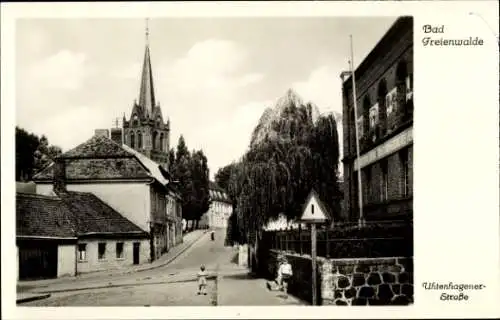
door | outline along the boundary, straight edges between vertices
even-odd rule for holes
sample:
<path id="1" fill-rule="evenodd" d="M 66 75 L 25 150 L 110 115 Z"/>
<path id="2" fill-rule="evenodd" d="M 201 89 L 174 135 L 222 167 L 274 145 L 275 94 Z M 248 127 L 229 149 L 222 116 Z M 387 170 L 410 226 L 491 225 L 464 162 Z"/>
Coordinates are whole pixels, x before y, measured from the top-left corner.
<path id="1" fill-rule="evenodd" d="M 136 242 L 134 243 L 133 244 L 133 264 L 135 265 L 139 264 L 139 261 L 140 243 Z"/>
<path id="2" fill-rule="evenodd" d="M 48 243 L 42 241 L 35 243 L 23 244 L 19 246 L 19 279 L 22 280 L 48 279 L 57 277 L 58 251 L 57 244 Z"/>

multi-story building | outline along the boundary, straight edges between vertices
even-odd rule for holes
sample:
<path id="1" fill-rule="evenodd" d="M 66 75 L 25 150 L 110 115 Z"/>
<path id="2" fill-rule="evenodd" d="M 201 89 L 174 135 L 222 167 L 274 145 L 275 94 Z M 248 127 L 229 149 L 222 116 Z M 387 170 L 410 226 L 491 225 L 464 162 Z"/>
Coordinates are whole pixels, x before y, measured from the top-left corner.
<path id="1" fill-rule="evenodd" d="M 118 145 L 110 139 L 101 135 L 96 135 L 77 147 L 62 154 L 58 160 L 34 176 L 33 180 L 36 184 L 36 194 L 53 195 L 57 194 L 56 186 L 58 181 L 64 184 L 68 191 L 88 192 L 94 194 L 149 235 L 150 241 L 147 245 L 150 255 L 150 261 L 155 260 L 170 248 L 168 240 L 173 238 L 170 234 L 174 220 L 180 226 L 179 210 L 174 211 L 175 218 L 167 216 L 167 202 L 169 195 L 175 194 L 170 183 L 170 178 L 160 165 L 137 151 L 130 148 L 125 145 Z M 174 199 L 176 205 L 178 201 Z"/>
<path id="2" fill-rule="evenodd" d="M 343 109 L 343 128 L 344 204 L 344 214 L 349 219 L 355 221 L 360 218 L 359 202 L 358 175 L 357 170 L 361 170 L 362 211 L 364 220 L 389 220 L 413 217 L 413 49 L 413 17 L 400 17 L 396 21 L 361 63 L 355 71 L 357 115 L 353 104 L 352 79 L 349 72 L 346 78 L 342 73 Z M 359 144 L 359 158 L 357 157 L 355 124 L 358 128 Z"/>

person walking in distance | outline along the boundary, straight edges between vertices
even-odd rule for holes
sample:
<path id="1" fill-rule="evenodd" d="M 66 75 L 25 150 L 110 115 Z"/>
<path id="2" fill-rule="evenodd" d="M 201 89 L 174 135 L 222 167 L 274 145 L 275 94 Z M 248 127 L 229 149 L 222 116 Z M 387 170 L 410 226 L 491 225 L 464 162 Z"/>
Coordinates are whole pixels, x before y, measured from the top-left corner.
<path id="1" fill-rule="evenodd" d="M 207 283 L 207 278 L 208 274 L 206 270 L 204 265 L 201 265 L 200 270 L 197 274 L 198 280 L 198 293 L 196 294 L 201 295 L 199 294 L 207 295 L 206 289 Z"/>

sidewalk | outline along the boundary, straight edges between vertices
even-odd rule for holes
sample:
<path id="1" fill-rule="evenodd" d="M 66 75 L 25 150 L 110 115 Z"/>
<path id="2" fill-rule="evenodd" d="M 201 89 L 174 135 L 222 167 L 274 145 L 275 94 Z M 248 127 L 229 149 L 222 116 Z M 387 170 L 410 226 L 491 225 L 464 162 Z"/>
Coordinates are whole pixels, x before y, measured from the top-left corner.
<path id="1" fill-rule="evenodd" d="M 220 271 L 217 283 L 218 294 L 217 301 L 217 306 L 265 306 L 288 305 L 309 305 L 291 295 L 285 298 L 282 292 L 271 291 L 267 289 L 266 280 L 259 278 L 255 278 L 250 274 L 246 268 L 235 266 L 231 268 L 224 266 L 224 270 Z"/>
<path id="2" fill-rule="evenodd" d="M 115 286 L 123 285 L 133 283 L 140 281 L 149 280 L 153 281 L 149 277 L 142 279 L 135 279 L 131 280 L 130 274 L 157 268 L 167 265 L 192 246 L 196 242 L 206 235 L 207 230 L 196 230 L 187 234 L 183 238 L 183 242 L 170 250 L 157 260 L 153 262 L 137 266 L 132 266 L 125 268 L 87 273 L 79 275 L 75 277 L 66 277 L 54 279 L 31 281 L 19 281 L 17 287 L 18 297 L 22 294 L 33 293 L 42 293 L 68 291 Z M 181 278 L 179 281 L 186 281 Z M 120 279 L 119 276 L 125 276 Z M 158 279 L 154 280 L 158 283 Z M 173 279 L 168 280 L 173 281 Z"/>

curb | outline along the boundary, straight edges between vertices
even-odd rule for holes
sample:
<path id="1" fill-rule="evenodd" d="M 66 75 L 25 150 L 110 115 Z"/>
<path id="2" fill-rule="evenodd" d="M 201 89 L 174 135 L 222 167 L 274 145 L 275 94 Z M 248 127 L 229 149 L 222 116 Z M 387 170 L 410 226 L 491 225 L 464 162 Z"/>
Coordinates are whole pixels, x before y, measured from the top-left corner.
<path id="1" fill-rule="evenodd" d="M 207 231 L 205 231 L 196 239 L 178 252 L 172 257 L 167 260 L 161 264 L 157 264 L 159 265 L 145 267 L 145 268 L 133 271 L 129 271 L 122 274 L 128 274 L 151 270 L 154 269 L 165 266 L 171 263 L 183 253 L 190 248 L 196 243 L 202 239 L 207 233 Z"/>
<path id="2" fill-rule="evenodd" d="M 45 299 L 50 297 L 52 295 L 50 294 L 42 294 L 40 295 L 36 295 L 28 297 L 22 298 L 17 298 L 16 300 L 16 304 L 19 304 L 33 301 Z"/>
<path id="3" fill-rule="evenodd" d="M 218 285 L 221 279 L 221 276 L 219 272 L 219 264 L 217 264 L 216 269 L 215 279 L 214 284 L 214 288 L 211 297 L 211 305 L 214 306 L 218 306 L 219 304 L 220 299 L 218 298 L 220 297 Z"/>
<path id="4" fill-rule="evenodd" d="M 86 287 L 72 288 L 68 289 L 64 289 L 45 291 L 37 291 L 36 293 L 51 295 L 49 294 L 51 293 L 72 292 L 79 291 L 99 289 L 116 288 L 121 287 L 140 286 L 149 285 L 168 284 L 177 283 L 196 282 L 198 278 L 191 278 L 171 281 L 147 282 L 148 283 L 127 283 L 117 284 L 105 285 Z M 213 280 L 217 281 L 217 275 L 211 275 L 207 277 L 207 280 Z"/>

